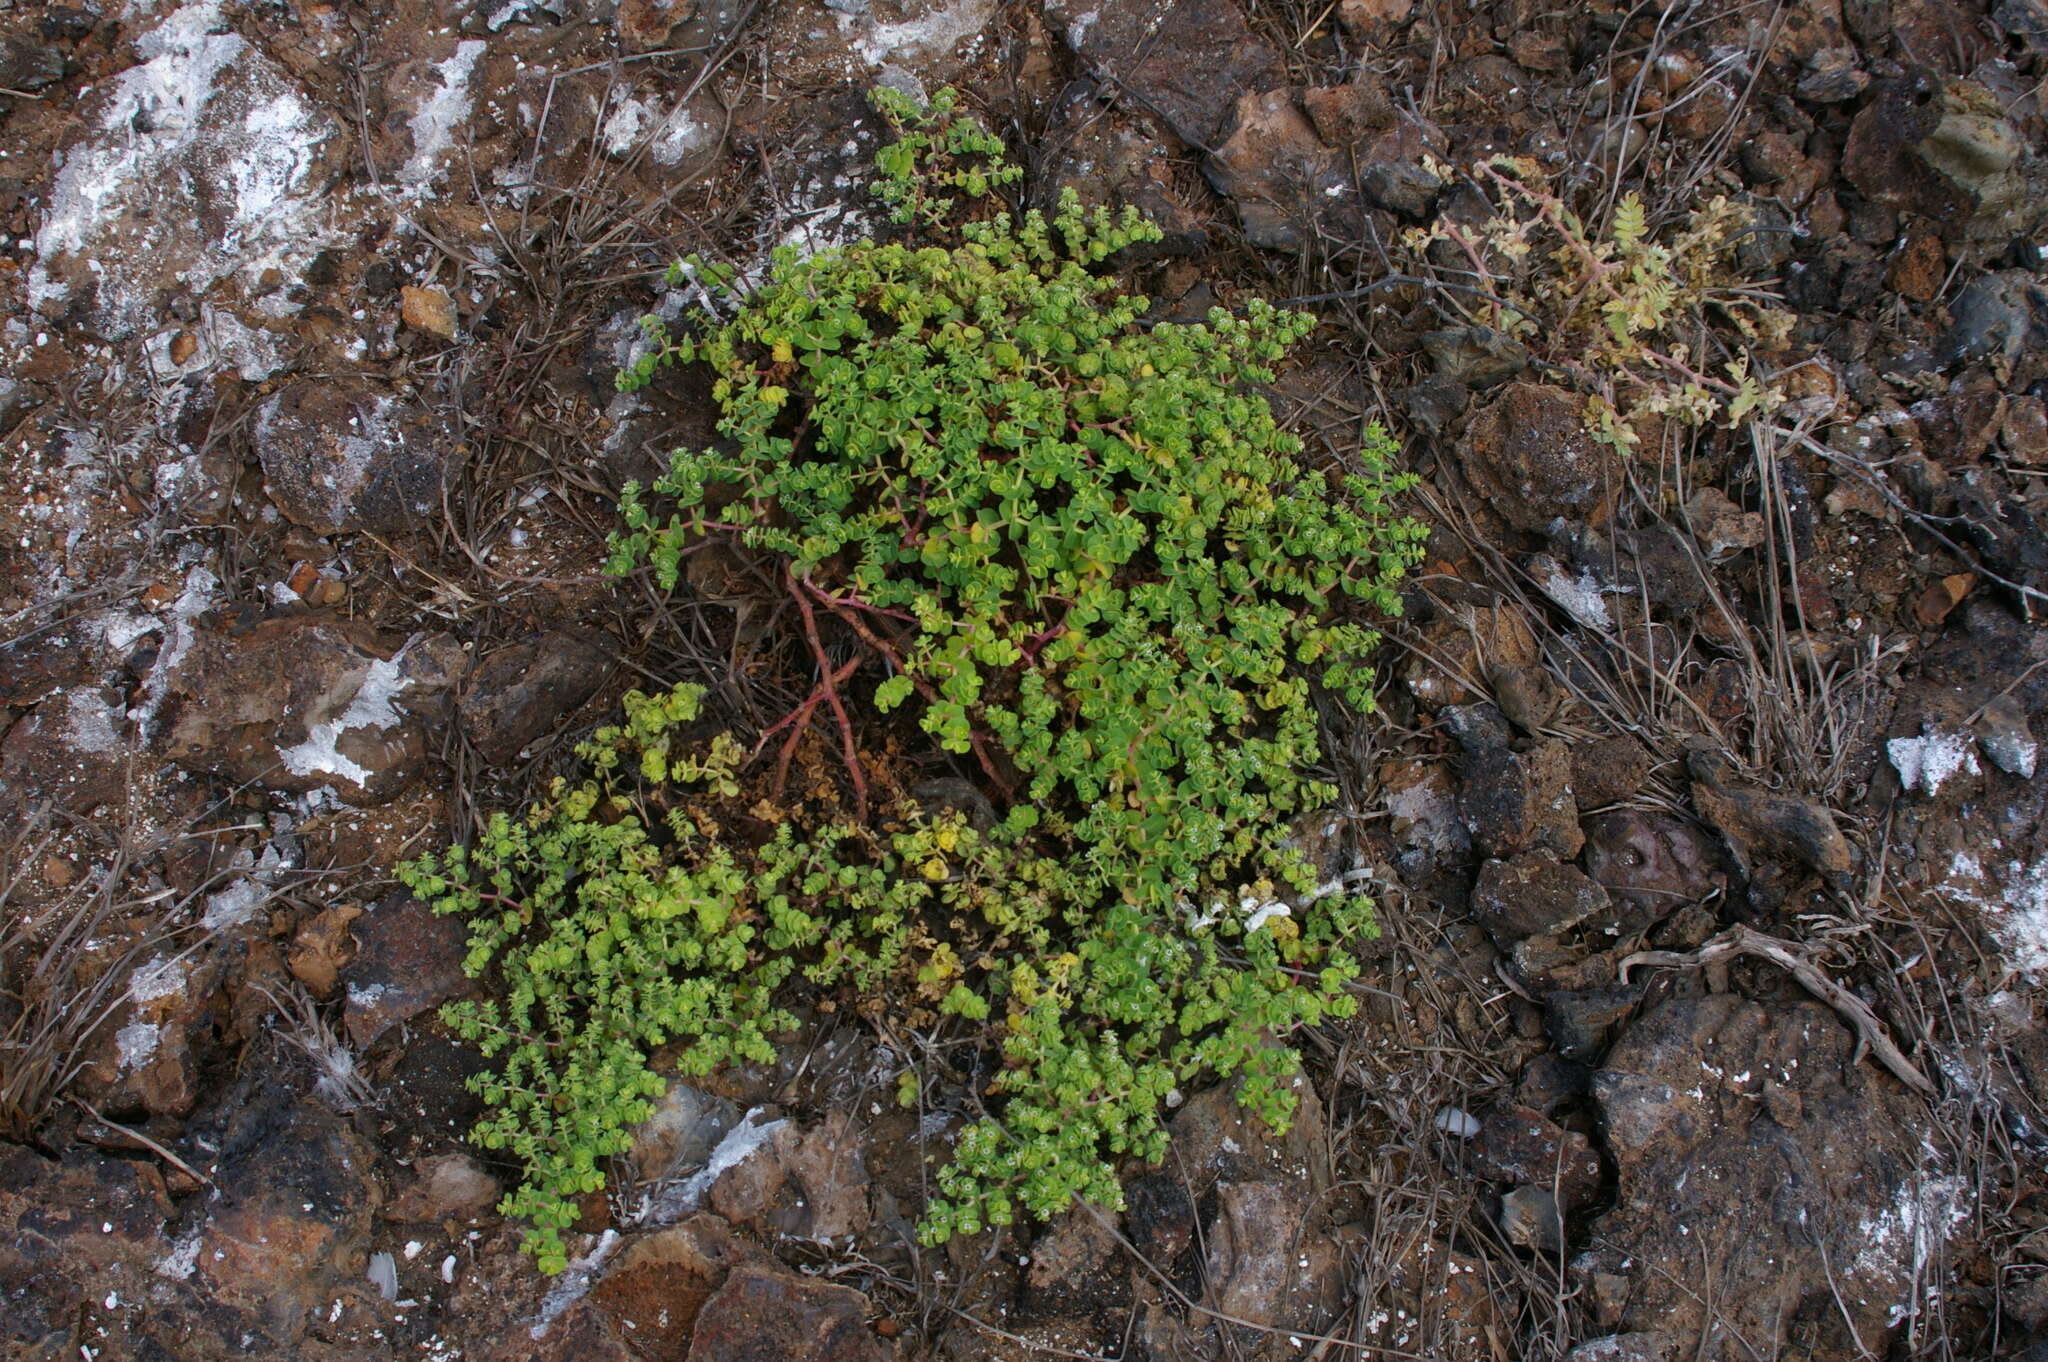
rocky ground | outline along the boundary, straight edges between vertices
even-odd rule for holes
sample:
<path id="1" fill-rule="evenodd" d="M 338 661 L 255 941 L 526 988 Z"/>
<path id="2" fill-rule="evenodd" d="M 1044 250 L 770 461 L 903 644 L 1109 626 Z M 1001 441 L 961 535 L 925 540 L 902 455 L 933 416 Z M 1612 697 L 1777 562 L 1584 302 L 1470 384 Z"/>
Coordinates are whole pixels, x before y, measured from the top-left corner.
<path id="1" fill-rule="evenodd" d="M 2047 831 L 2033 730 L 2048 710 L 2048 282 L 2041 265 L 2047 10 L 2039 0 L 1789 0 L 1775 5 L 1263 0 L 379 0 L 0 0 L 0 437 L 0 1345 L 18 1358 L 852 1359 L 977 1358 L 1909 1359 L 2048 1357 Z M 659 268 L 690 249 L 740 262 L 863 231 L 870 86 L 958 84 L 1029 169 L 1025 192 L 1137 203 L 1168 229 L 1135 281 L 1175 318 L 1258 293 L 1318 308 L 1327 320 L 1276 393 L 1320 457 L 1342 463 L 1371 415 L 1401 435 L 1433 542 L 1390 639 L 1383 715 L 1331 721 L 1342 806 L 1316 831 L 1326 862 L 1370 873 L 1383 908 L 1358 1022 L 1313 1035 L 1301 1118 L 1283 1138 L 1241 1119 L 1224 1089 L 1186 1099 L 1163 1167 L 1131 1170 L 1126 1208 L 920 1251 L 909 1233 L 954 1115 L 894 1105 L 901 1038 L 821 1017 L 771 1067 L 675 1088 L 587 1216 L 570 1273 L 538 1278 L 493 1210 L 507 1172 L 464 1145 L 476 1059 L 438 1025 L 435 1005 L 466 990 L 461 932 L 394 889 L 390 867 L 527 791 L 636 682 L 702 678 L 742 713 L 776 682 L 739 664 L 748 602 L 706 572 L 673 599 L 599 576 L 611 492 L 663 450 L 708 434 L 703 392 L 613 393 L 642 312 L 690 308 Z M 1497 152 L 1529 157 L 1590 214 L 1637 190 L 1658 222 L 1719 193 L 1754 215 L 1738 263 L 1794 317 L 1769 358 L 1788 401 L 1765 420 L 1649 441 L 1628 458 L 1584 435 L 1573 357 L 1477 324 L 1449 285 L 1456 255 L 1403 256 L 1403 229 L 1485 218 L 1463 166 Z"/>

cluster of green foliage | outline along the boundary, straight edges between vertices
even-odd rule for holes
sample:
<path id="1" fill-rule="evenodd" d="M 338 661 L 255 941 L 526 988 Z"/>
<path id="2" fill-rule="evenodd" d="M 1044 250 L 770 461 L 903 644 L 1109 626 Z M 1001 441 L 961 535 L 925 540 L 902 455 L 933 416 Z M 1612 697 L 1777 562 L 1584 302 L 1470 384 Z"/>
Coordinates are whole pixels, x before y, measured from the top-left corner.
<path id="1" fill-rule="evenodd" d="M 528 1180 L 505 1208 L 528 1219 L 544 1267 L 563 1263 L 561 1233 L 661 1087 L 654 1056 L 687 1073 L 766 1054 L 791 992 L 930 1008 L 986 1031 L 1004 1060 L 985 1113 L 960 1135 L 922 1228 L 930 1241 L 1089 1200 L 1120 1205 L 1115 1161 L 1161 1156 L 1168 1094 L 1205 1075 L 1238 1075 L 1243 1101 L 1277 1126 L 1290 1118 L 1298 1057 L 1273 1038 L 1351 1009 L 1349 943 L 1374 930 L 1367 900 L 1318 888 L 1286 829 L 1333 794 L 1305 773 L 1319 758 L 1313 683 L 1368 709 L 1370 629 L 1338 618 L 1344 596 L 1389 612 L 1421 532 L 1390 510 L 1392 444 L 1372 429 L 1357 472 L 1332 486 L 1254 391 L 1310 322 L 1257 303 L 1202 325 L 1139 324 L 1147 305 L 1098 270 L 1115 251 L 1158 234 L 1136 214 L 1084 210 L 1069 196 L 1053 216 L 992 211 L 988 201 L 1018 173 L 949 91 L 922 107 L 884 90 L 876 102 L 899 136 L 878 155 L 879 191 L 905 238 L 778 255 L 754 289 L 694 260 L 679 268 L 728 295 L 730 320 L 678 335 L 650 322 L 651 352 L 620 379 L 630 389 L 668 365 L 709 365 L 721 414 L 717 449 L 679 451 L 652 490 L 626 489 L 612 567 L 677 586 L 685 556 L 715 542 L 775 565 L 802 616 L 842 631 L 881 678 L 858 708 L 866 725 L 914 724 L 941 751 L 975 756 L 1006 813 L 989 829 L 897 804 L 872 823 L 838 815 L 752 845 L 722 833 L 721 802 L 738 800 L 743 751 L 728 733 L 690 743 L 700 692 L 630 697 L 625 726 L 601 731 L 581 750 L 590 774 L 519 817 L 496 816 L 476 846 L 407 869 L 416 893 L 473 921 L 471 971 L 500 970 L 505 996 L 452 1009 L 451 1020 L 502 1063 L 480 1086 L 492 1110 L 479 1137 L 523 1161 Z"/>

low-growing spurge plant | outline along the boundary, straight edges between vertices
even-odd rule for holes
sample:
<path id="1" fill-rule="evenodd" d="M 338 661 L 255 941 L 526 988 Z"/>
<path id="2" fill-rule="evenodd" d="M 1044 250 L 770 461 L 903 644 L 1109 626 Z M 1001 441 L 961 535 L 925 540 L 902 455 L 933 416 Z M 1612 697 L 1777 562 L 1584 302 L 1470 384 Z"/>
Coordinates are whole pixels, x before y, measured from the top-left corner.
<path id="1" fill-rule="evenodd" d="M 1257 302 L 1199 325 L 1142 324 L 1147 300 L 1120 292 L 1104 262 L 1158 230 L 1135 214 L 1082 209 L 1069 195 L 1052 216 L 1004 212 L 998 195 L 1019 173 L 949 91 L 922 107 L 884 90 L 875 101 L 898 135 L 875 159 L 896 232 L 803 256 L 784 248 L 752 287 L 696 260 L 677 267 L 718 309 L 676 333 L 650 320 L 648 354 L 620 379 L 630 389 L 671 365 L 708 365 L 721 415 L 717 449 L 681 449 L 651 489 L 626 488 L 611 568 L 677 587 L 686 557 L 713 545 L 770 569 L 814 689 L 750 749 L 781 745 L 772 783 L 736 733 L 707 733 L 696 686 L 626 698 L 626 719 L 578 749 L 587 772 L 521 815 L 495 815 L 475 845 L 406 868 L 414 892 L 473 923 L 469 971 L 502 976 L 497 998 L 452 1006 L 449 1021 L 499 1063 L 478 1085 L 491 1110 L 477 1136 L 521 1160 L 527 1179 L 504 1209 L 531 1222 L 530 1246 L 550 1271 L 566 1261 L 562 1234 L 663 1087 L 662 1067 L 693 1075 L 730 1060 L 765 1060 L 799 1002 L 916 1013 L 982 1032 L 1001 1060 L 958 1139 L 921 1228 L 929 1242 L 1086 1200 L 1118 1207 L 1117 1161 L 1160 1157 L 1169 1095 L 1204 1076 L 1236 1077 L 1243 1102 L 1278 1127 L 1291 1117 L 1298 1057 L 1277 1039 L 1353 1008 L 1349 944 L 1374 931 L 1369 901 L 1316 881 L 1286 832 L 1334 794 L 1307 774 L 1320 758 L 1313 686 L 1370 710 L 1367 610 L 1391 612 L 1421 531 L 1390 510 L 1392 443 L 1370 429 L 1354 472 L 1335 480 L 1311 468 L 1255 389 L 1312 323 Z M 835 809 L 758 833 L 797 743 L 817 723 L 829 734 L 846 782 Z M 888 766 L 960 761 L 998 812 L 993 820 L 920 809 Z"/>

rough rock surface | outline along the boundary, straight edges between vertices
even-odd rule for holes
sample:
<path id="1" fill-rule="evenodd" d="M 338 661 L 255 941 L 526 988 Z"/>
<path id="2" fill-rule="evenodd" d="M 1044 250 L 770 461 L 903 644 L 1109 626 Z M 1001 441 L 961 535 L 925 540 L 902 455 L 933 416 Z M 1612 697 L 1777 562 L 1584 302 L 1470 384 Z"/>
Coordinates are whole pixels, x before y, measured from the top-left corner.
<path id="1" fill-rule="evenodd" d="M 1515 529 L 1542 533 L 1558 517 L 1597 525 L 1608 517 L 1621 481 L 1621 470 L 1613 449 L 1594 440 L 1584 425 L 1584 401 L 1559 387 L 1518 381 L 1475 414 L 1466 437 L 1463 471 L 1499 514 Z"/>
<path id="2" fill-rule="evenodd" d="M 1636 1277 L 1624 1315 L 1626 1330 L 1697 1341 L 1697 1356 L 1712 1359 L 1744 1358 L 1761 1338 L 1820 1362 L 1844 1362 L 1884 1348 L 1913 1298 L 1916 1278 L 1954 1227 L 1964 1189 L 1935 1165 L 1915 1134 L 1914 1103 L 1872 1064 L 1853 1060 L 1854 1036 L 1832 1012 L 1816 1004 L 1764 1005 L 1730 995 L 1668 1001 L 1631 1025 L 1592 1082 L 1606 1145 L 1619 1168 L 1618 1202 L 1595 1226 L 1596 1248 L 1576 1268 L 1584 1274 L 1634 1255 L 1661 1262 L 1700 1261 L 1719 1287 L 1712 1309 L 1682 1284 L 1657 1273 Z M 1729 1205 L 1748 1208 L 1739 1218 L 1725 1214 Z"/>
<path id="3" fill-rule="evenodd" d="M 161 697 L 162 751 L 182 766 L 272 788 L 304 792 L 331 786 L 356 803 L 390 799 L 416 774 L 425 755 L 425 730 L 410 708 L 437 700 L 443 678 L 432 676 L 416 682 L 407 665 L 411 647 L 391 648 L 358 626 L 309 615 L 268 620 L 243 633 L 201 632 L 178 654 L 165 656 L 151 682 Z"/>
<path id="4" fill-rule="evenodd" d="M 255 412 L 253 440 L 270 496 L 287 518 L 319 534 L 367 531 L 386 535 L 419 529 L 440 513 L 446 435 L 433 415 L 416 404 L 366 384 L 310 380 L 292 384 L 267 399 Z"/>
<path id="5" fill-rule="evenodd" d="M 398 891 L 390 894 L 352 923 L 358 950 L 342 976 L 346 987 L 343 1023 L 354 1045 L 365 1050 L 392 1028 L 457 995 L 469 985 L 462 968 L 469 935 L 460 921 L 435 915 L 408 892 Z"/>
<path id="6" fill-rule="evenodd" d="M 487 763 L 501 765 L 514 761 L 531 742 L 552 731 L 596 692 L 611 668 L 609 654 L 595 640 L 581 633 L 557 630 L 500 648 L 481 660 L 464 685 L 457 706 L 465 735 Z"/>

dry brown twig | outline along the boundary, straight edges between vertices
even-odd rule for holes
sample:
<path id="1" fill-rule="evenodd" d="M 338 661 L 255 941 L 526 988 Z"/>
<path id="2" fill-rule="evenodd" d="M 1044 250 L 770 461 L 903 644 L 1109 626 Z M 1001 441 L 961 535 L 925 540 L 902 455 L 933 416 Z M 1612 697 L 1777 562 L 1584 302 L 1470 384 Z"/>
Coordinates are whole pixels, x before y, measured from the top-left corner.
<path id="1" fill-rule="evenodd" d="M 1890 1038 L 1887 1028 L 1866 1003 L 1828 977 L 1792 943 L 1738 924 L 1720 933 L 1693 952 L 1638 951 L 1619 963 L 1619 977 L 1625 984 L 1632 969 L 1639 966 L 1697 968 L 1744 956 L 1767 960 L 1788 971 L 1803 988 L 1838 1012 L 1857 1031 L 1858 1045 L 1852 1062 L 1860 1061 L 1866 1052 L 1875 1054 L 1881 1064 L 1914 1091 L 1931 1097 L 1937 1089 Z"/>

